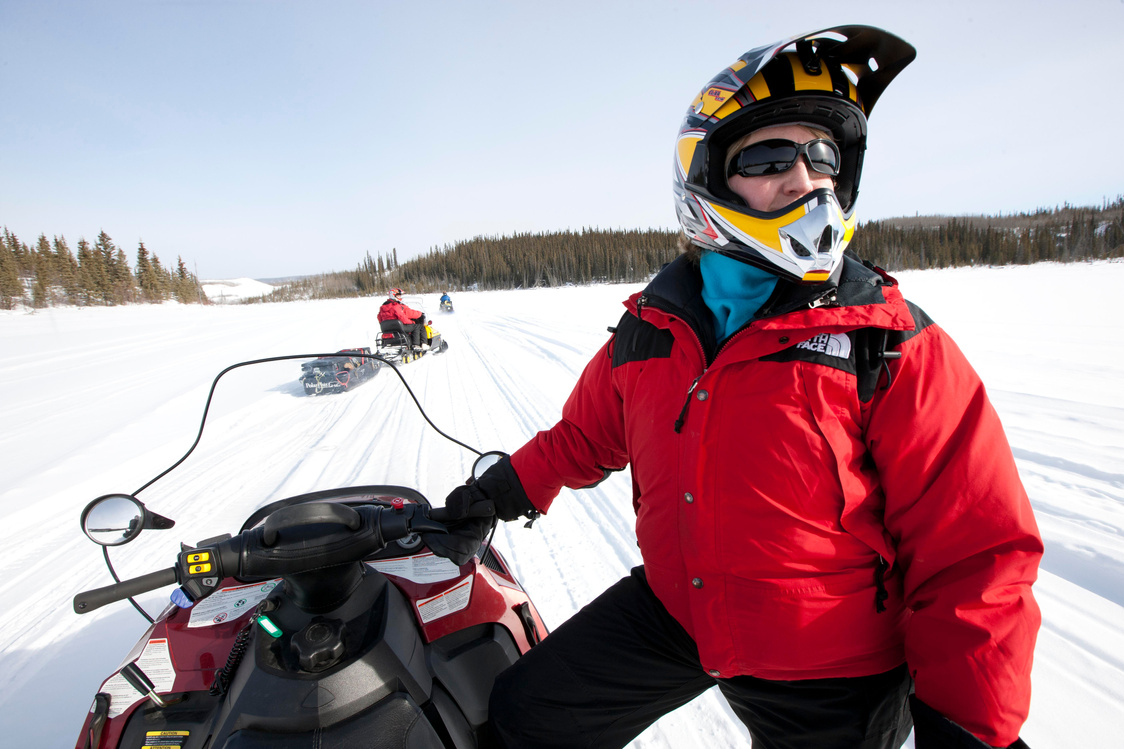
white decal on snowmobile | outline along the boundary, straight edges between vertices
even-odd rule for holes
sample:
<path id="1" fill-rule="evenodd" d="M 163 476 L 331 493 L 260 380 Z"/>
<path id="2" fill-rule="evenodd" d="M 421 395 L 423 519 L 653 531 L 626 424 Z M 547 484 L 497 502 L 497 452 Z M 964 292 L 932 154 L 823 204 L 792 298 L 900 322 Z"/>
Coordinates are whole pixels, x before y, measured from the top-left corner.
<path id="1" fill-rule="evenodd" d="M 156 694 L 172 692 L 175 677 L 175 671 L 171 659 L 167 638 L 149 639 L 140 656 L 136 661 L 137 666 L 145 673 L 154 685 Z M 100 691 L 110 694 L 109 718 L 114 718 L 122 714 L 137 702 L 146 697 L 138 692 L 118 671 L 103 684 Z"/>
<path id="2" fill-rule="evenodd" d="M 417 600 L 416 605 L 423 624 L 466 608 L 470 600 L 474 575 L 469 575 L 464 581 L 433 597 Z"/>
<path id="3" fill-rule="evenodd" d="M 260 601 L 266 597 L 280 581 L 278 579 L 265 582 L 220 589 L 193 606 L 188 624 L 189 628 L 212 626 L 228 620 L 236 619 L 252 611 Z"/>
<path id="4" fill-rule="evenodd" d="M 850 339 L 847 335 L 839 334 L 820 334 L 796 345 L 796 348 L 808 350 L 844 359 L 850 357 L 851 347 Z"/>
<path id="5" fill-rule="evenodd" d="M 459 567 L 450 560 L 437 556 L 430 552 L 417 555 L 394 559 L 374 561 L 368 564 L 384 574 L 402 578 L 416 583 L 427 584 L 454 579 L 459 576 Z"/>

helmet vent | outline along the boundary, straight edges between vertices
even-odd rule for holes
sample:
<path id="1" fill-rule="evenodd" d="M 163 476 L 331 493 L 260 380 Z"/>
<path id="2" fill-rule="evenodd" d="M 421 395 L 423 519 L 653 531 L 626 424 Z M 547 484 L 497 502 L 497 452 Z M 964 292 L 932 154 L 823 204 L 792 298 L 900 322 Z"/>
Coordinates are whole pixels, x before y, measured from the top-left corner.
<path id="1" fill-rule="evenodd" d="M 793 252 L 799 257 L 810 258 L 814 254 L 801 241 L 782 229 L 779 233 L 782 238 L 786 240 Z"/>
<path id="2" fill-rule="evenodd" d="M 796 42 L 796 51 L 804 69 L 809 75 L 819 75 L 821 71 L 821 67 L 819 58 L 811 42 L 807 40 Z"/>
<path id="3" fill-rule="evenodd" d="M 834 245 L 834 233 L 831 226 L 824 227 L 824 229 L 819 240 L 819 253 L 830 253 Z"/>

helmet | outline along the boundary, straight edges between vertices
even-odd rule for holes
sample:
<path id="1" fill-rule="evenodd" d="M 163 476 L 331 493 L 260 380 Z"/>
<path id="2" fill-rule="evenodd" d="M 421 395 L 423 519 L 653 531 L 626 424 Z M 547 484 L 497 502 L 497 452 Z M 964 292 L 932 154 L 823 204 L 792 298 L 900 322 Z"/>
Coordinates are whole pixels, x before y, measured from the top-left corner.
<path id="1" fill-rule="evenodd" d="M 403 295 L 402 289 L 398 288 L 391 288 L 389 291 L 389 296 L 394 298 L 400 301 Z"/>
<path id="2" fill-rule="evenodd" d="M 854 212 L 867 136 L 867 117 L 888 83 L 917 56 L 914 47 L 899 38 L 877 28 L 856 25 L 835 27 L 795 37 L 749 51 L 711 80 L 693 100 L 680 129 L 675 150 L 674 189 L 677 215 L 684 232 L 694 244 L 765 269 L 787 280 L 806 283 L 825 282 L 839 265 L 856 223 Z M 755 130 L 781 124 L 802 124 L 829 132 L 842 155 L 834 190 L 818 189 L 779 210 L 767 212 L 753 210 L 729 188 L 726 177 L 726 152 L 738 139 Z"/>

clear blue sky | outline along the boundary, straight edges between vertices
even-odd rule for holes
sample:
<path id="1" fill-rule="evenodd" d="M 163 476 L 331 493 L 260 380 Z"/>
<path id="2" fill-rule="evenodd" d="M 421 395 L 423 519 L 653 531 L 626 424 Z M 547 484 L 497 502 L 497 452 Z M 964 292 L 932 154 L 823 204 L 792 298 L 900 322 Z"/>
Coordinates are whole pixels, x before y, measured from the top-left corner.
<path id="1" fill-rule="evenodd" d="M 139 240 L 167 263 L 181 255 L 204 279 L 283 276 L 353 269 L 364 256 L 397 250 L 400 260 L 473 236 L 572 229 L 674 227 L 670 185 L 673 139 L 688 104 L 713 75 L 751 47 L 834 24 L 867 23 L 892 31 L 918 47 L 918 59 L 890 87 L 875 109 L 858 210 L 861 220 L 913 214 L 1013 212 L 1063 204 L 1096 204 L 1124 193 L 1124 152 L 1116 135 L 1124 119 L 1124 3 L 1120 0 L 973 0 L 839 2 L 645 0 L 360 2 L 261 0 L 0 0 L 0 223 L 30 245 L 40 233 L 93 240 L 102 229 L 134 260 Z"/>

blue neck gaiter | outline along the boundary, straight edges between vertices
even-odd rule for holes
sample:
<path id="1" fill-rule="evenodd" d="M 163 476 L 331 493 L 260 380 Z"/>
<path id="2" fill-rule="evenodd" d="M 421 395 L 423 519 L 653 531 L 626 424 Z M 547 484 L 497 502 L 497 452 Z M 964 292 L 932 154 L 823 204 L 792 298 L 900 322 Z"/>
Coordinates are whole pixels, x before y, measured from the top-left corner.
<path id="1" fill-rule="evenodd" d="M 711 251 L 704 251 L 700 259 L 700 268 L 703 280 L 701 297 L 714 316 L 717 341 L 723 341 L 751 319 L 773 292 L 778 280 L 777 276 L 756 267 Z"/>

